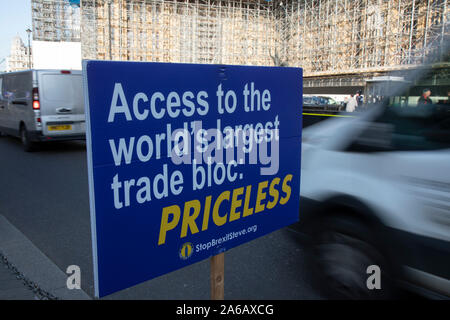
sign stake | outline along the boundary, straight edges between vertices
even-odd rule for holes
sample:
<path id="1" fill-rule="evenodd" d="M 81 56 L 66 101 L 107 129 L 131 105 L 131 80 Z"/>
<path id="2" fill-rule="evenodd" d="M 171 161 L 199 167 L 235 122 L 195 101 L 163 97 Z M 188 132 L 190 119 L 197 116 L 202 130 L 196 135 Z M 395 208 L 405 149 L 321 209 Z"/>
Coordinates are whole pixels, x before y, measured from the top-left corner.
<path id="1" fill-rule="evenodd" d="M 210 280 L 211 284 L 211 300 L 224 300 L 224 254 L 223 252 L 210 258 L 210 262 L 211 268 Z"/>

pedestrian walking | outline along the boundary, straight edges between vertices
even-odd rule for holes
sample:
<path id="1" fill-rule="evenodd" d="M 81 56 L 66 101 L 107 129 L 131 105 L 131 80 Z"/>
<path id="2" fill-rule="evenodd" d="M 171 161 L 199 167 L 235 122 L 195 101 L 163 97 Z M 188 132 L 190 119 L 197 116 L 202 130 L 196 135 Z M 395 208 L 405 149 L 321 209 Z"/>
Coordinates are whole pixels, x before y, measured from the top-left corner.
<path id="1" fill-rule="evenodd" d="M 346 106 L 346 112 L 354 112 L 358 104 L 358 103 L 355 96 L 352 93 L 350 97 L 350 98 Z"/>

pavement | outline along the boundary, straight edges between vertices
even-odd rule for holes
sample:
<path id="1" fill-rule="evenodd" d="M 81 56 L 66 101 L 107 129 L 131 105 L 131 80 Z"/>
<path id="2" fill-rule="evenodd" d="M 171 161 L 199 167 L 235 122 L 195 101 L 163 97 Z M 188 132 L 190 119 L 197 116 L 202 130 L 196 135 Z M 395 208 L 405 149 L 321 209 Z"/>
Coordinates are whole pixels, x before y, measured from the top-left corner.
<path id="1" fill-rule="evenodd" d="M 67 284 L 68 274 L 66 274 L 57 266 L 43 253 L 22 233 L 9 222 L 4 216 L 0 214 L 0 267 L 3 266 L 3 278 L 0 272 L 0 301 L 3 294 L 3 299 L 12 299 L 27 300 L 31 299 L 44 300 L 54 300 L 58 299 L 69 300 L 89 300 L 90 298 L 83 290 L 73 289 L 68 289 Z"/>
<path id="2" fill-rule="evenodd" d="M 26 284 L 20 277 L 20 276 L 15 270 L 11 269 L 7 263 L 3 260 L 0 253 L 0 300 L 37 300 L 41 298 L 29 287 Z"/>

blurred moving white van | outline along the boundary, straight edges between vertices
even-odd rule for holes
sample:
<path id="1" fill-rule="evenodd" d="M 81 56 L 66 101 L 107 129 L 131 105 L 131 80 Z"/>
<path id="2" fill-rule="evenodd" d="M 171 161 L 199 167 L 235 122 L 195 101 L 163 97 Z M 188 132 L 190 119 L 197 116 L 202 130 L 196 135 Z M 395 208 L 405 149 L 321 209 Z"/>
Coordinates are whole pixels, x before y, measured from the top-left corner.
<path id="1" fill-rule="evenodd" d="M 426 70 L 420 69 L 409 83 L 403 82 L 399 88 L 389 88 L 390 92 L 383 92 L 383 102 L 370 107 L 354 118 L 338 118 L 324 121 L 306 128 L 303 132 L 301 174 L 300 228 L 310 235 L 312 269 L 323 292 L 334 298 L 362 299 L 395 297 L 399 285 L 431 297 L 450 297 L 450 63 L 443 63 Z M 431 91 L 431 95 L 428 100 L 420 97 Z"/>

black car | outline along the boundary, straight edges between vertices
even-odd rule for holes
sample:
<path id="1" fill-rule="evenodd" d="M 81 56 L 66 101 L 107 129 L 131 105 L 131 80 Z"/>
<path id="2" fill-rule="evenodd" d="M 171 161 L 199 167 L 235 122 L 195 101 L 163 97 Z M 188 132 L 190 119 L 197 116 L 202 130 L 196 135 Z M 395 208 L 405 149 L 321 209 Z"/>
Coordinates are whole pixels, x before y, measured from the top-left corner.
<path id="1" fill-rule="evenodd" d="M 303 110 L 306 111 L 315 111 L 313 112 L 322 111 L 332 111 L 337 112 L 342 111 L 343 107 L 344 106 L 330 97 L 322 96 L 306 96 L 304 97 L 303 98 Z"/>

